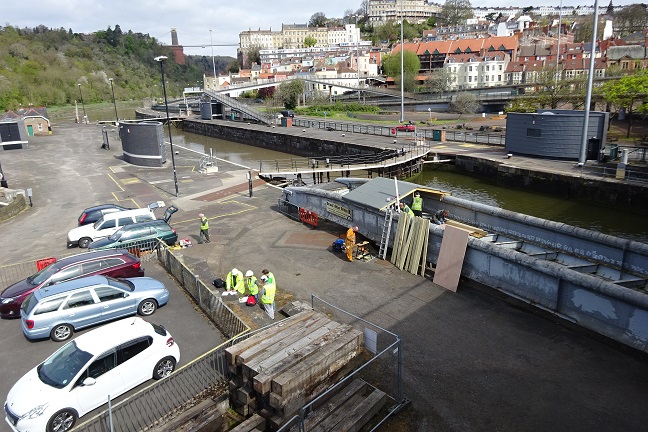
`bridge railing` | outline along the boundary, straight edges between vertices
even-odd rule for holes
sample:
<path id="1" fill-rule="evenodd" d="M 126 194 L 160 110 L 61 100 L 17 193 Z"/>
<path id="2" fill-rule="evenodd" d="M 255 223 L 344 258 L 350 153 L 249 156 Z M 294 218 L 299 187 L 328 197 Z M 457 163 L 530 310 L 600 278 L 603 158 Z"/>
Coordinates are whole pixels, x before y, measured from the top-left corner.
<path id="1" fill-rule="evenodd" d="M 261 173 L 276 173 L 289 171 L 293 172 L 322 169 L 347 169 L 350 167 L 360 165 L 373 165 L 388 161 L 393 158 L 397 157 L 402 153 L 398 150 L 385 150 L 378 153 L 362 155 L 322 156 L 303 158 L 277 159 L 271 160 L 261 160 L 259 169 Z"/>
<path id="2" fill-rule="evenodd" d="M 235 99 L 211 90 L 206 90 L 205 93 L 213 99 L 227 106 L 244 114 L 251 119 L 267 124 L 271 124 L 273 119 L 269 115 L 251 107 Z"/>

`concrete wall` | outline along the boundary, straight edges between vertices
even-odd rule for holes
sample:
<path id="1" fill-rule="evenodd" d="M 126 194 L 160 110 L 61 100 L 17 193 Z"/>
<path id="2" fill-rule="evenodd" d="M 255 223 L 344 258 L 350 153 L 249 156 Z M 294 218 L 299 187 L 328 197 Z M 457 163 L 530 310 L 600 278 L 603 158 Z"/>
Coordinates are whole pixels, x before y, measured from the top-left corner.
<path id="1" fill-rule="evenodd" d="M 0 222 L 7 220 L 21 212 L 29 206 L 26 199 L 24 194 L 15 194 L 14 198 L 6 205 L 0 205 Z M 4 192 L 7 190 L 3 188 Z M 10 194 L 13 196 L 14 194 Z"/>
<path id="2" fill-rule="evenodd" d="M 166 162 L 166 147 L 164 143 L 163 125 L 159 122 L 145 122 L 141 123 L 120 123 L 119 129 L 119 133 L 123 148 L 124 160 L 135 165 L 145 166 L 160 167 Z"/>
<path id="3" fill-rule="evenodd" d="M 506 124 L 506 150 L 514 154 L 538 156 L 557 159 L 579 160 L 584 116 L 584 111 L 550 110 L 540 110 L 535 113 L 508 113 Z M 607 127 L 609 120 L 609 113 L 601 112 L 590 112 L 590 118 L 588 124 L 588 139 L 594 137 L 604 144 L 607 139 Z"/>

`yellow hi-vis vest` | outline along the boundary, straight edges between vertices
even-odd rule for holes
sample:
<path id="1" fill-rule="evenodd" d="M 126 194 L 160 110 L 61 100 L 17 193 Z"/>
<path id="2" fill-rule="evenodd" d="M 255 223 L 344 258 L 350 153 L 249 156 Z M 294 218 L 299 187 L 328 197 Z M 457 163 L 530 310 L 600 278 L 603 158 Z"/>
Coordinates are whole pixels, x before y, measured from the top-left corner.
<path id="1" fill-rule="evenodd" d="M 257 283 L 257 279 L 255 276 L 245 277 L 245 285 L 246 287 L 249 291 L 250 295 L 257 295 L 259 290 Z"/>
<path id="2" fill-rule="evenodd" d="M 273 273 L 268 273 L 268 279 L 263 287 L 263 296 L 262 294 L 261 302 L 266 304 L 270 304 L 274 303 L 274 299 L 276 291 L 276 284 Z"/>
<path id="3" fill-rule="evenodd" d="M 209 228 L 209 223 L 207 218 L 206 217 L 202 217 L 204 218 L 201 218 L 201 224 L 200 229 L 203 230 L 208 230 Z"/>
<path id="4" fill-rule="evenodd" d="M 413 210 L 422 211 L 423 203 L 423 201 L 421 197 L 414 197 L 413 200 L 411 208 Z"/>

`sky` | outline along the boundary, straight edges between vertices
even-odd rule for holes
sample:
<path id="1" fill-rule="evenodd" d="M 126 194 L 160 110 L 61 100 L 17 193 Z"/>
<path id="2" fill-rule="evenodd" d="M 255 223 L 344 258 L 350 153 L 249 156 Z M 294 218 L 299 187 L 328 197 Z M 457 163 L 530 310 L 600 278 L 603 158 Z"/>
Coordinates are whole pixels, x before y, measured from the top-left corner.
<path id="1" fill-rule="evenodd" d="M 302 0 L 275 0 L 271 1 L 249 0 L 210 0 L 194 0 L 190 1 L 176 0 L 83 0 L 33 0 L 26 3 L 19 1 L 5 1 L 0 9 L 0 26 L 10 25 L 19 28 L 43 25 L 50 28 L 72 29 L 75 33 L 90 33 L 119 25 L 122 30 L 148 34 L 164 44 L 171 44 L 170 28 L 175 28 L 178 34 L 179 43 L 185 47 L 185 54 L 212 56 L 211 43 L 213 43 L 213 54 L 235 57 L 240 32 L 251 29 L 269 29 L 280 30 L 282 24 L 307 23 L 314 13 L 322 12 L 328 17 L 342 17 L 347 9 L 357 10 L 362 0 L 329 0 L 322 2 L 313 2 Z M 559 5 L 561 0 L 472 0 L 473 7 L 540 5 Z M 593 1 L 563 0 L 563 6 L 594 5 Z M 615 6 L 637 3 L 642 1 L 612 0 Z M 610 0 L 599 0 L 599 6 L 607 6 Z M 441 4 L 445 0 L 436 0 Z"/>

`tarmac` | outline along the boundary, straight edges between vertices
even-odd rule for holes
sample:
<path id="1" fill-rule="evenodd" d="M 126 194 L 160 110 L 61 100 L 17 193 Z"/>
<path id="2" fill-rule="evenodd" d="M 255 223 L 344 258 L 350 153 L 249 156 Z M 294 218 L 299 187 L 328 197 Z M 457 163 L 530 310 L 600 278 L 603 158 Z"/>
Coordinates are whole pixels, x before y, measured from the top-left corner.
<path id="1" fill-rule="evenodd" d="M 197 167 L 199 156 L 176 147 L 175 159 L 180 195 L 176 197 L 171 166 L 160 168 L 135 167 L 124 162 L 115 129 L 110 130 L 111 150 L 101 150 L 101 126 L 67 124 L 54 127 L 52 136 L 30 138 L 28 148 L 0 153 L 2 166 L 10 187 L 17 189 L 34 188 L 34 206 L 0 226 L 0 230 L 11 229 L 24 234 L 25 241 L 7 245 L 0 253 L 0 264 L 66 254 L 65 239 L 70 219 L 76 217 L 84 207 L 112 201 L 141 207 L 159 199 L 180 208 L 170 221 L 181 239 L 190 239 L 194 246 L 175 251 L 205 282 L 225 275 L 233 266 L 244 272 L 251 268 L 257 275 L 266 267 L 274 273 L 278 282 L 277 309 L 297 299 L 309 303 L 312 294 L 401 336 L 403 346 L 403 391 L 412 404 L 381 428 L 386 431 L 644 431 L 648 422 L 648 410 L 643 409 L 648 396 L 648 356 L 582 330 L 506 298 L 494 294 L 491 290 L 462 283 L 457 293 L 447 291 L 424 278 L 400 271 L 387 261 L 350 262 L 331 250 L 331 243 L 347 228 L 325 223 L 315 230 L 276 211 L 281 191 L 255 178 L 251 198 L 248 193 L 247 169 L 220 163 L 218 173 L 200 174 Z M 221 298 L 251 326 L 262 326 L 272 321 L 258 308 L 241 305 L 233 295 Z M 197 244 L 200 212 L 209 218 L 211 243 Z M 502 158 L 504 150 L 478 146 L 471 150 Z"/>

